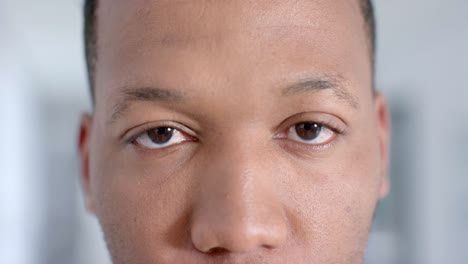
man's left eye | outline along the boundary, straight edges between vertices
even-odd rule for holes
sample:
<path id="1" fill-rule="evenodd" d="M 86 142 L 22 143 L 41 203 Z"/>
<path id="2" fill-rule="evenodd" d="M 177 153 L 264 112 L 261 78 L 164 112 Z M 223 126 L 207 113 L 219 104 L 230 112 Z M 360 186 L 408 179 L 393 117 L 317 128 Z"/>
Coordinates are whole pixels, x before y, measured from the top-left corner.
<path id="1" fill-rule="evenodd" d="M 141 134 L 133 140 L 133 143 L 143 148 L 150 149 L 159 149 L 182 143 L 186 141 L 191 141 L 192 139 L 188 136 L 176 129 L 171 127 L 156 127 L 158 128 L 151 129 Z"/>
<path id="2" fill-rule="evenodd" d="M 330 142 L 335 138 L 336 134 L 333 130 L 320 123 L 308 122 L 303 122 L 305 123 L 300 123 L 293 126 L 288 129 L 286 138 L 303 143 L 314 145 L 324 145 Z"/>

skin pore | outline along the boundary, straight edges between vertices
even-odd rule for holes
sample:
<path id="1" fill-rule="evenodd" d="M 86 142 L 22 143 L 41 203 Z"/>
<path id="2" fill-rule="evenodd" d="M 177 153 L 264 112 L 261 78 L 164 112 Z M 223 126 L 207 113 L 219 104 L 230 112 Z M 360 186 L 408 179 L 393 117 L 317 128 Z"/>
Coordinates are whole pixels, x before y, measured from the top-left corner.
<path id="1" fill-rule="evenodd" d="M 383 96 L 372 91 L 372 63 L 363 19 L 357 2 L 344 0 L 248 1 L 99 0 L 97 26 L 98 36 L 95 81 L 95 108 L 92 115 L 82 114 L 80 144 L 83 186 L 88 209 L 98 217 L 114 264 L 191 263 L 362 263 L 367 238 L 376 204 L 388 191 L 388 158 L 389 130 L 386 104 Z"/>

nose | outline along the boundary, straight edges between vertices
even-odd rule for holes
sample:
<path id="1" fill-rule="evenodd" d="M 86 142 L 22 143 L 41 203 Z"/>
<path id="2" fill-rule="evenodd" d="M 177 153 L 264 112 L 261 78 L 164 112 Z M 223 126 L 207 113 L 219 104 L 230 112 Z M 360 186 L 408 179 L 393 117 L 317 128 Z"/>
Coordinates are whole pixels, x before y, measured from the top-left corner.
<path id="1" fill-rule="evenodd" d="M 191 235 L 192 243 L 197 250 L 204 253 L 234 252 L 250 252 L 258 250 L 273 249 L 280 247 L 286 240 L 289 233 L 288 223 L 279 196 L 279 188 L 274 179 L 275 168 L 265 163 L 265 158 L 245 153 L 237 156 L 219 155 L 208 162 L 201 172 L 198 184 L 199 193 L 194 201 L 194 207 L 192 216 Z"/>

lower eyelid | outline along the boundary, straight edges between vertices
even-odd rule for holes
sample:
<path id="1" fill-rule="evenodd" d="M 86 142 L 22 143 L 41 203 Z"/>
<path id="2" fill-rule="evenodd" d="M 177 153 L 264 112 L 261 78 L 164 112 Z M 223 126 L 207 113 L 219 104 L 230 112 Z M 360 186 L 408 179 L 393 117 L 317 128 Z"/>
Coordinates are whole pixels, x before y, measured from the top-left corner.
<path id="1" fill-rule="evenodd" d="M 305 158 L 314 158 L 321 157 L 321 155 L 324 155 L 335 148 L 338 142 L 338 138 L 337 138 L 327 143 L 321 145 L 317 145 L 305 144 L 300 142 L 289 140 L 280 140 L 280 146 L 285 152 L 294 156 L 297 156 Z"/>

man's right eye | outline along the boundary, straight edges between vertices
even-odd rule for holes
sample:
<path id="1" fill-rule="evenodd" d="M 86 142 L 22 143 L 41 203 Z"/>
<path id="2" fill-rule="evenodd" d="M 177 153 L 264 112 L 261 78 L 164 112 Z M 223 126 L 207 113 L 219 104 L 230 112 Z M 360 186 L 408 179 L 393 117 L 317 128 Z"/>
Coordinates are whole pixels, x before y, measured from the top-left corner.
<path id="1" fill-rule="evenodd" d="M 143 133 L 139 135 L 134 139 L 133 138 L 132 143 L 140 147 L 147 149 L 161 149 L 188 141 L 194 141 L 194 138 L 189 136 L 175 128 L 169 127 L 157 127 L 148 130 Z"/>

